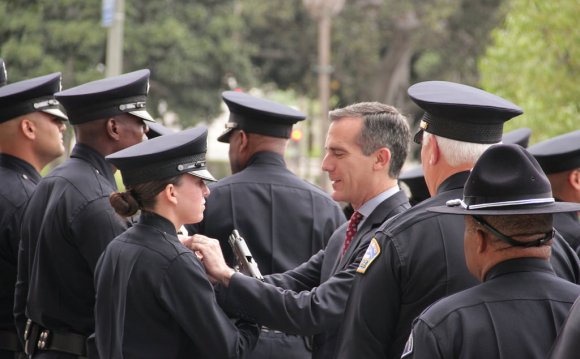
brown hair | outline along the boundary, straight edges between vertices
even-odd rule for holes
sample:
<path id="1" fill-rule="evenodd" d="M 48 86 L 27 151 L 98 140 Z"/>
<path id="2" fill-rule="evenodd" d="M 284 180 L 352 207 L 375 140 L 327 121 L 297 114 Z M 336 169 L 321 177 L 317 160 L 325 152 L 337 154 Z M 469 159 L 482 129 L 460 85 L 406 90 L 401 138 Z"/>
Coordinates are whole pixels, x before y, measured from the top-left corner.
<path id="1" fill-rule="evenodd" d="M 110 195 L 109 200 L 111 205 L 118 214 L 124 217 L 128 217 L 133 215 L 139 210 L 145 210 L 153 208 L 157 201 L 156 196 L 165 189 L 168 184 L 179 185 L 181 182 L 182 175 L 176 176 L 160 180 L 151 181 L 135 185 L 127 188 L 125 192 L 114 192 Z"/>

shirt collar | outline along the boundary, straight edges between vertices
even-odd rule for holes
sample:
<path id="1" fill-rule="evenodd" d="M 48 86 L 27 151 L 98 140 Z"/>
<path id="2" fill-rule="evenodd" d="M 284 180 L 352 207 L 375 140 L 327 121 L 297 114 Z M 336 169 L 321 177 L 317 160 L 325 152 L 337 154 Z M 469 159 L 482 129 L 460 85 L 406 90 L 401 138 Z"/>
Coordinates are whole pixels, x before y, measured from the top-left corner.
<path id="1" fill-rule="evenodd" d="M 117 185 L 113 173 L 112 167 L 99 152 L 88 146 L 83 144 L 76 144 L 71 153 L 70 158 L 77 158 L 85 161 L 89 163 L 104 177 L 108 180 L 115 190 L 117 190 Z"/>
<path id="2" fill-rule="evenodd" d="M 396 185 L 385 191 L 380 193 L 363 204 L 357 211 L 363 215 L 363 218 L 359 224 L 358 229 L 362 224 L 379 205 L 387 199 L 395 194 L 400 191 L 399 185 Z"/>

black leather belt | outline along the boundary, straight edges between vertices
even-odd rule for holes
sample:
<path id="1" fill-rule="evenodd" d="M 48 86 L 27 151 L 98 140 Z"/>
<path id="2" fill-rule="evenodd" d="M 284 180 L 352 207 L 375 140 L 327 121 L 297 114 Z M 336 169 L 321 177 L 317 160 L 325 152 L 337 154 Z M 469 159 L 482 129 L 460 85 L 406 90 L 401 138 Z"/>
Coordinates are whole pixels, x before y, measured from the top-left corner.
<path id="1" fill-rule="evenodd" d="M 80 357 L 86 357 L 87 353 L 86 342 L 86 337 L 82 335 L 68 332 L 57 332 L 43 327 L 29 320 L 26 327 L 25 334 L 26 343 L 25 344 L 25 350 L 28 355 L 33 355 L 36 350 L 55 351 L 76 355 Z"/>
<path id="2" fill-rule="evenodd" d="M 21 351 L 20 342 L 17 335 L 14 331 L 6 330 L 0 330 L 0 350 L 3 350 L 16 352 Z"/>

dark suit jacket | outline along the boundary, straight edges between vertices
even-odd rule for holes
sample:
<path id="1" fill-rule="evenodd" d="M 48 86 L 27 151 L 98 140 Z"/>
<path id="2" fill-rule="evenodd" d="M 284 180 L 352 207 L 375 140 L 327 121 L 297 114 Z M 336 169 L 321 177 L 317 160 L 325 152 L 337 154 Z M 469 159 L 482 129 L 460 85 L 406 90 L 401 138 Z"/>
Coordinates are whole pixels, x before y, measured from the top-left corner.
<path id="1" fill-rule="evenodd" d="M 314 345 L 313 358 L 333 358 L 339 324 L 342 320 L 353 279 L 359 263 L 375 231 L 385 221 L 411 207 L 403 191 L 399 191 L 381 203 L 368 217 L 363 223 L 353 239 L 349 248 L 343 257 L 339 259 L 344 241 L 347 223 L 338 228 L 331 237 L 327 247 L 313 256 L 306 262 L 294 269 L 283 273 L 266 276 L 264 283 L 240 274 L 234 274 L 228 288 L 219 288 L 220 305 L 230 313 L 284 332 L 303 335 L 314 335 Z"/>

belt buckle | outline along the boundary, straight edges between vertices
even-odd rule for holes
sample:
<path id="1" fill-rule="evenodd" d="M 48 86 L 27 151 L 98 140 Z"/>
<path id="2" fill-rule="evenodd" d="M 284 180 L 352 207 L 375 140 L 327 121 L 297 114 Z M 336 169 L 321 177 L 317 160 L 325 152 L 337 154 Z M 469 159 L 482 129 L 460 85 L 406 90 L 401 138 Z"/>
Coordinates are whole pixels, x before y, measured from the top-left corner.
<path id="1" fill-rule="evenodd" d="M 44 329 L 40 334 L 37 345 L 38 349 L 44 350 L 45 349 L 48 347 L 51 331 L 47 329 Z"/>

